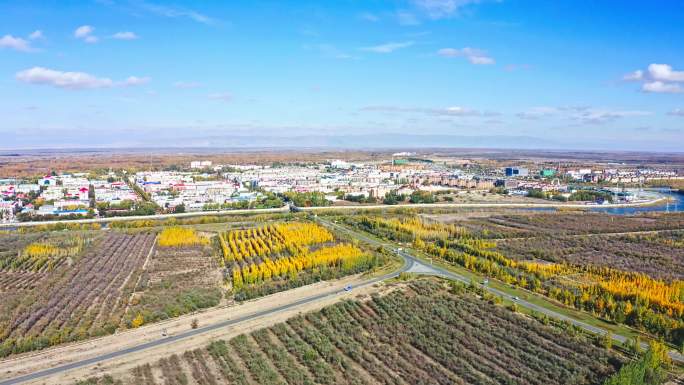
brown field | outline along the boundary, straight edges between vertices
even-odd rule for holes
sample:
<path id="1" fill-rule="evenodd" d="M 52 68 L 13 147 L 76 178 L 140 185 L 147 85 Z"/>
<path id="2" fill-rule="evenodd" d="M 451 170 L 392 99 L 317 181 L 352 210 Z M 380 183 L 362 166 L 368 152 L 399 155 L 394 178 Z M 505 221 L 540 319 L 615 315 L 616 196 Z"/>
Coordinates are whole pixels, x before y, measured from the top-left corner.
<path id="1" fill-rule="evenodd" d="M 173 318 L 203 309 L 259 297 L 273 293 L 361 272 L 385 264 L 387 258 L 374 252 L 366 253 L 345 243 L 333 244 L 319 241 L 309 249 L 280 249 L 269 255 L 282 268 L 276 276 L 265 273 L 267 254 L 248 256 L 226 262 L 216 234 L 212 232 L 201 233 L 189 227 L 167 227 L 80 232 L 40 232 L 24 234 L 0 234 L 4 241 L 0 254 L 0 288 L 4 298 L 0 305 L 0 357 L 37 350 L 69 342 L 80 341 Z M 331 242 L 335 236 L 320 227 L 289 222 L 282 228 L 287 230 L 282 246 L 292 247 L 310 226 L 326 234 Z M 239 289 L 232 286 L 234 273 L 245 271 L 245 285 Z M 327 258 L 338 249 L 344 254 L 345 262 Z M 322 263 L 302 271 L 304 261 Z M 256 234 L 255 230 L 233 230 L 228 233 Z M 33 247 L 40 254 L 28 256 L 29 246 Z M 190 244 L 166 242 L 186 241 L 186 236 L 195 241 Z M 260 243 L 249 242 L 250 251 L 255 244 L 261 254 Z M 222 224 L 224 230 L 231 227 Z"/>
<path id="2" fill-rule="evenodd" d="M 539 260 L 559 263 L 563 262 L 581 266 L 592 265 L 615 268 L 623 271 L 645 273 L 654 278 L 669 280 L 680 280 L 684 278 L 684 213 L 657 213 L 631 216 L 611 215 L 596 213 L 531 213 L 523 214 L 510 212 L 506 214 L 485 213 L 466 215 L 437 214 L 425 216 L 428 220 L 455 224 L 465 228 L 478 237 L 497 240 L 497 251 L 514 260 Z"/>
<path id="3" fill-rule="evenodd" d="M 128 303 L 128 299 L 136 283 L 146 257 L 154 243 L 155 236 L 151 232 L 132 235 L 112 232 L 102 237 L 81 256 L 70 258 L 66 262 L 59 264 L 32 287 L 6 296 L 0 304 L 0 344 L 2 356 L 10 354 L 39 349 L 65 342 L 111 333 L 118 328 Z M 21 273 L 13 270 L 9 276 Z"/>
<path id="4" fill-rule="evenodd" d="M 613 268 L 629 272 L 638 272 L 645 273 L 654 278 L 670 281 L 684 279 L 684 231 L 674 231 L 655 234 L 614 236 L 547 236 L 531 238 L 498 241 L 496 250 L 513 259 L 520 260 L 541 260 L 558 263 L 562 262 L 578 265 L 593 265 Z"/>
<path id="5" fill-rule="evenodd" d="M 684 213 L 652 213 L 632 216 L 582 212 L 555 212 L 551 213 L 535 212 L 509 212 L 505 214 L 498 214 L 494 212 L 484 212 L 469 214 L 441 214 L 423 215 L 431 221 L 446 223 L 453 223 L 466 228 L 479 237 L 492 239 L 519 238 L 523 237 L 571 235 L 613 233 L 621 233 L 684 229 Z"/>
<path id="6" fill-rule="evenodd" d="M 217 340 L 205 347 L 172 354 L 149 364 L 139 366 L 122 375 L 84 380 L 78 384 L 213 384 L 226 383 L 249 384 L 485 384 L 508 383 L 545 384 L 600 384 L 622 364 L 616 355 L 595 347 L 586 339 L 517 314 L 501 306 L 491 304 L 463 289 L 448 289 L 443 282 L 431 279 L 418 281 L 368 300 L 345 301 L 325 308 L 321 311 L 294 317 L 285 322 L 227 340 Z"/>
<path id="7" fill-rule="evenodd" d="M 391 152 L 376 153 L 372 152 L 352 151 L 263 151 L 226 152 L 218 151 L 211 152 L 186 150 L 181 153 L 174 151 L 164 151 L 160 150 L 151 152 L 136 150 L 95 150 L 74 152 L 70 151 L 18 151 L 11 156 L 0 154 L 0 177 L 34 177 L 44 175 L 52 171 L 63 172 L 89 172 L 99 170 L 119 169 L 134 170 L 156 170 L 173 165 L 182 166 L 188 166 L 191 161 L 199 159 L 210 160 L 217 164 L 234 164 L 239 163 L 262 164 L 270 164 L 276 162 L 298 162 L 303 163 L 330 160 L 328 159 L 366 160 L 377 159 L 381 154 L 386 158 Z"/>
<path id="8" fill-rule="evenodd" d="M 144 323 L 148 323 L 179 316 L 204 308 L 218 305 L 224 296 L 221 288 L 223 281 L 223 272 L 217 261 L 214 251 L 210 246 L 199 246 L 168 248 L 157 247 L 141 276 L 131 300 L 131 304 L 124 321 L 129 327 L 136 316 L 142 315 Z"/>

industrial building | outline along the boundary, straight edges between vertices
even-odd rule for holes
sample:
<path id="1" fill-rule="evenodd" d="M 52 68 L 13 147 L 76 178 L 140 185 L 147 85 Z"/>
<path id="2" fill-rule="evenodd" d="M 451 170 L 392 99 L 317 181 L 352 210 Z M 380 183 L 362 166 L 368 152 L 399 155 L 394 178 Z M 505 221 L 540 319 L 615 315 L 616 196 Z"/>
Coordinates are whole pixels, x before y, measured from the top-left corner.
<path id="1" fill-rule="evenodd" d="M 506 168 L 505 169 L 505 175 L 509 177 L 524 177 L 529 175 L 529 170 L 525 168 L 513 167 L 508 167 Z"/>

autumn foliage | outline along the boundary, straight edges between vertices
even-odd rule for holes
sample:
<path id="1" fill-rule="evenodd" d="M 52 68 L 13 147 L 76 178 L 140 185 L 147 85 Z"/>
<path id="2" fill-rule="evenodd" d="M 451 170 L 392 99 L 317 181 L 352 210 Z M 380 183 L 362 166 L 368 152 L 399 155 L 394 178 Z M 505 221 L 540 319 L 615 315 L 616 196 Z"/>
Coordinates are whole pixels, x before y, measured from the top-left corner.
<path id="1" fill-rule="evenodd" d="M 259 256 L 260 257 L 285 250 L 292 254 L 303 251 L 304 246 L 332 241 L 334 238 L 328 230 L 315 224 L 295 222 L 291 223 L 271 225 L 242 230 L 235 230 L 220 235 L 220 242 L 223 254 L 226 262 L 239 261 Z"/>
<path id="2" fill-rule="evenodd" d="M 357 247 L 350 244 L 334 244 L 334 236 L 326 229 L 316 224 L 303 222 L 291 222 L 240 230 L 234 230 L 220 235 L 218 240 L 227 266 L 232 266 L 230 277 L 234 289 L 239 290 L 246 285 L 251 285 L 278 279 L 296 279 L 300 272 L 320 268 L 338 268 L 344 271 L 350 271 L 360 265 L 367 263 L 373 259 Z"/>
<path id="3" fill-rule="evenodd" d="M 88 237 L 74 236 L 69 238 L 57 239 L 49 239 L 31 243 L 27 245 L 15 256 L 8 258 L 0 258 L 0 270 L 5 269 L 38 272 L 51 271 L 68 257 L 74 257 L 80 254 L 85 247 L 92 240 Z"/>
<path id="4" fill-rule="evenodd" d="M 210 243 L 208 239 L 199 235 L 194 229 L 178 227 L 176 226 L 166 228 L 159 234 L 158 245 L 162 247 L 180 247 L 202 245 Z"/>
<path id="5" fill-rule="evenodd" d="M 426 223 L 415 217 L 401 219 L 388 219 L 380 217 L 347 218 L 348 222 L 380 236 L 404 242 L 411 241 L 414 247 L 427 253 L 487 276 L 496 278 L 508 284 L 514 285 L 546 295 L 566 305 L 595 313 L 602 317 L 643 329 L 677 344 L 684 342 L 684 281 L 676 280 L 667 281 L 654 278 L 642 273 L 622 270 L 590 264 L 577 264 L 513 259 L 494 249 L 496 241 L 479 239 L 467 230 L 455 226 L 438 223 Z"/>

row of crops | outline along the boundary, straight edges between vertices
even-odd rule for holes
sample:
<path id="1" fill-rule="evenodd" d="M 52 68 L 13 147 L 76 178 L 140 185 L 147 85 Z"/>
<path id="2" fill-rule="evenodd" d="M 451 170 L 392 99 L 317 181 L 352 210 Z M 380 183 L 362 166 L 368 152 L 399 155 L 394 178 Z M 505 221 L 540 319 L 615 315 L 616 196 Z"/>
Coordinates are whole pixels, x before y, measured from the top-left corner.
<path id="1" fill-rule="evenodd" d="M 364 301 L 345 301 L 282 323 L 225 341 L 216 341 L 204 348 L 176 354 L 134 369 L 119 378 L 93 378 L 81 384 L 134 383 L 147 385 L 192 383 L 205 384 L 227 383 L 272 385 L 291 384 L 531 384 L 547 385 L 600 384 L 623 364 L 614 353 L 594 346 L 582 337 L 571 337 L 563 331 L 489 303 L 467 291 L 455 292 L 436 279 L 411 282 L 408 287 Z"/>

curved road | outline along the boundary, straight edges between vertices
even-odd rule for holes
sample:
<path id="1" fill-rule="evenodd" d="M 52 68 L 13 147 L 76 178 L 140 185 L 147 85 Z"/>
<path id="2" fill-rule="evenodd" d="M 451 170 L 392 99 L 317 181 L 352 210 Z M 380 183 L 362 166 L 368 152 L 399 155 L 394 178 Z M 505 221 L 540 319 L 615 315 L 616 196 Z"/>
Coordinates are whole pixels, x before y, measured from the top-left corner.
<path id="1" fill-rule="evenodd" d="M 563 320 L 594 334 L 604 335 L 608 332 L 601 328 L 583 322 L 554 311 L 521 299 L 502 291 L 492 287 L 483 285 L 484 289 L 500 297 L 516 303 L 521 306 L 535 311 L 553 318 Z M 397 250 L 397 252 L 405 261 L 409 261 L 411 267 L 406 271 L 420 267 L 418 274 L 427 274 L 439 276 L 468 284 L 472 283 L 470 279 L 437 266 L 423 264 L 420 260 L 413 256 L 402 250 Z M 389 245 L 376 240 L 340 225 L 319 219 L 319 221 L 371 244 L 388 247 Z M 671 359 L 680 363 L 684 363 L 684 356 L 678 352 L 674 351 L 669 352 Z M 621 343 L 625 342 L 627 338 L 621 335 L 613 335 L 613 339 Z M 648 349 L 648 344 L 642 342 L 642 349 Z"/>
<path id="2" fill-rule="evenodd" d="M 0 385 L 12 385 L 39 379 L 51 375 L 94 364 L 150 348 L 166 344 L 207 332 L 226 327 L 249 320 L 266 316 L 294 308 L 306 304 L 319 301 L 330 296 L 338 295 L 339 291 L 332 291 L 319 294 L 299 300 L 289 304 L 279 306 L 241 317 L 224 321 L 190 330 L 168 337 L 94 357 L 66 364 L 5 380 L 0 381 Z M 404 272 L 414 272 L 418 274 L 436 275 L 468 284 L 472 281 L 468 278 L 454 273 L 437 266 L 428 266 L 412 255 L 402 250 L 394 250 L 397 254 L 403 258 L 404 262 L 401 268 L 393 272 L 366 281 L 356 285 L 357 288 L 372 285 L 378 282 L 395 277 Z M 503 298 L 513 301 L 522 306 L 557 319 L 565 320 L 574 325 L 596 334 L 605 334 L 606 331 L 529 302 L 519 299 L 499 290 L 488 286 L 483 286 L 486 290 Z M 391 248 L 391 244 L 381 242 L 337 224 L 317 218 L 323 224 L 351 235 L 369 244 Z M 671 350 L 670 355 L 672 359 L 681 363 L 684 362 L 684 356 Z M 613 335 L 613 339 L 623 343 L 627 338 L 619 335 Z"/>

